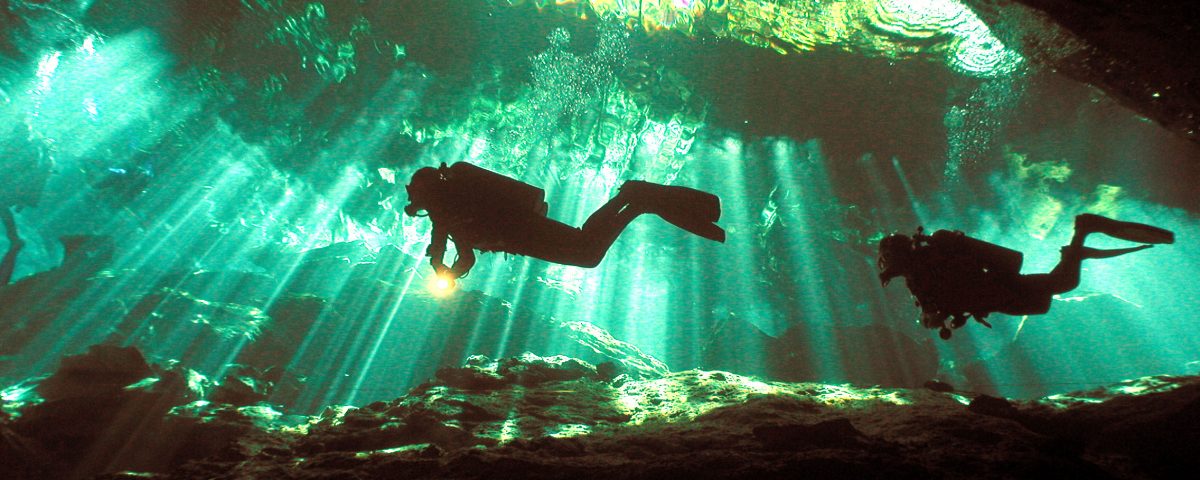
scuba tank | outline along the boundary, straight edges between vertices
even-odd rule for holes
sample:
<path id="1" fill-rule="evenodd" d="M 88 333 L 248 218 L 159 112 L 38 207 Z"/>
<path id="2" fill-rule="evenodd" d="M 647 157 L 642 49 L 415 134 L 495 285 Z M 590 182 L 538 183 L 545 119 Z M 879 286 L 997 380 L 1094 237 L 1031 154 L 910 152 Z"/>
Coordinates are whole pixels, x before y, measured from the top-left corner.
<path id="1" fill-rule="evenodd" d="M 1023 254 L 1018 251 L 968 236 L 959 231 L 938 230 L 931 235 L 925 235 L 918 229 L 917 239 L 917 251 L 924 252 L 919 256 L 921 263 L 920 274 L 907 279 L 909 288 L 922 310 L 921 324 L 927 328 L 938 328 L 940 338 L 949 339 L 953 329 L 961 328 L 969 317 L 990 328 L 986 316 L 994 311 L 992 303 L 994 294 L 1002 294 L 1009 278 L 1018 276 L 1023 263 Z"/>
<path id="2" fill-rule="evenodd" d="M 956 231 L 938 230 L 929 239 L 929 245 L 943 252 L 947 255 L 955 257 L 964 256 L 978 262 L 984 268 L 989 272 L 1011 275 L 1019 275 L 1023 262 L 1023 253 L 1015 250 L 968 236 L 961 232 Z"/>
<path id="3" fill-rule="evenodd" d="M 446 178 L 455 184 L 457 189 L 475 198 L 485 199 L 499 209 L 517 211 L 532 211 L 544 216 L 548 207 L 545 201 L 545 190 L 469 163 L 458 162 L 447 168 Z"/>

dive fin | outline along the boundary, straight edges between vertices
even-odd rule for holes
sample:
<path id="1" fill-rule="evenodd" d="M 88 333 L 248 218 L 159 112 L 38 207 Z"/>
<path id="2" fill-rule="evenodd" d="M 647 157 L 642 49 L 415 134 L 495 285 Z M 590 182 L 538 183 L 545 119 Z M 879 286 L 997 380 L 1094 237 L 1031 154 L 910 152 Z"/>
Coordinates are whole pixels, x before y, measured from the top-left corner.
<path id="1" fill-rule="evenodd" d="M 1141 245 L 1136 247 L 1123 248 L 1119 249 L 1098 249 L 1087 247 L 1081 247 L 1082 258 L 1091 259 L 1095 259 L 1110 258 L 1150 248 L 1154 245 Z"/>
<path id="2" fill-rule="evenodd" d="M 1168 230 L 1140 223 L 1120 221 L 1093 214 L 1081 214 L 1076 217 L 1076 230 L 1088 233 L 1102 233 L 1119 239 L 1146 244 L 1174 244 L 1174 233 Z M 1091 258 L 1108 258 L 1106 257 L 1087 257 Z"/>
<path id="3" fill-rule="evenodd" d="M 707 223 L 714 223 L 719 220 L 721 213 L 720 199 L 714 194 L 686 187 L 663 185 L 635 180 L 624 182 L 619 192 L 632 202 L 639 202 L 645 204 L 650 211 L 671 210 Z"/>
<path id="4" fill-rule="evenodd" d="M 667 210 L 655 210 L 653 212 L 668 222 L 682 229 L 699 236 L 722 243 L 724 243 L 726 238 L 726 232 L 714 223 L 696 219 L 688 215 L 681 214 Z"/>
<path id="5" fill-rule="evenodd" d="M 635 208 L 640 211 L 655 214 L 672 224 L 689 232 L 708 239 L 723 243 L 726 238 L 725 231 L 715 224 L 721 214 L 720 200 L 716 195 L 685 187 L 663 185 L 631 179 L 622 185 L 618 197 L 623 197 L 629 204 L 629 208 Z"/>
<path id="6" fill-rule="evenodd" d="M 682 205 L 686 205 L 694 210 L 696 216 L 701 219 L 709 223 L 715 223 L 720 219 L 721 213 L 721 206 L 719 197 L 710 193 L 685 187 L 671 186 L 667 187 L 672 190 L 671 195 L 677 197 L 677 202 Z"/>

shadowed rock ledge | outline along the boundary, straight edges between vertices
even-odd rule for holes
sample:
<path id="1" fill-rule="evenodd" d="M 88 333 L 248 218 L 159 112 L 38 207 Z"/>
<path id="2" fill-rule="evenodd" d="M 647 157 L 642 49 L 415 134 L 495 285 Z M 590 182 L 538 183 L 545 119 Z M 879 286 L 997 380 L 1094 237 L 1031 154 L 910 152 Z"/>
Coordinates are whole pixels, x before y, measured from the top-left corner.
<path id="1" fill-rule="evenodd" d="M 965 0 L 1004 42 L 1021 47 L 1029 58 L 1077 80 L 1100 88 L 1119 102 L 1191 141 L 1200 141 L 1200 57 L 1192 53 L 1193 45 L 1200 43 L 1200 3 L 1184 0 L 1137 2 L 1114 0 Z M 1048 19 L 1044 24 L 1034 18 Z M 1029 28 L 1039 24 L 1047 28 Z"/>

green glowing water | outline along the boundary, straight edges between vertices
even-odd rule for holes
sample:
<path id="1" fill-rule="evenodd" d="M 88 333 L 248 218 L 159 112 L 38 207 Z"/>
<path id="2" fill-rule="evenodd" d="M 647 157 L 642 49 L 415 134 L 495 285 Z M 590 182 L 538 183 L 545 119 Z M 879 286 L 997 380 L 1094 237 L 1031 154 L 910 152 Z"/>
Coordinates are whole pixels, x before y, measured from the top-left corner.
<path id="1" fill-rule="evenodd" d="M 560 354 L 620 364 L 625 371 L 649 377 L 669 370 L 720 369 L 777 380 L 914 386 L 935 377 L 970 388 L 1019 396 L 1071 390 L 1149 374 L 1196 372 L 1198 341 L 1187 322 L 1197 307 L 1195 238 L 1200 151 L 1117 106 L 1097 92 L 1031 65 L 965 7 L 951 1 L 506 1 L 306 2 L 277 0 L 9 2 L 0 23 L 0 116 L 3 120 L 0 195 L 25 243 L 15 263 L 14 285 L 0 291 L 0 376 L 7 386 L 52 369 L 60 357 L 104 340 L 138 346 L 155 360 L 175 359 L 207 378 L 223 378 L 230 362 L 278 366 L 294 387 L 284 400 L 305 409 L 390 398 L 472 355 Z M 628 178 L 691 186 L 720 195 L 728 243 L 705 242 L 652 217 L 636 221 L 595 270 L 496 254 L 484 255 L 456 295 L 438 299 L 427 290 L 429 221 L 403 216 L 405 182 L 417 168 L 459 161 L 475 163 L 546 189 L 551 217 L 577 226 Z M 1049 271 L 1069 236 L 1072 216 L 1087 211 L 1174 229 L 1180 243 L 1086 266 L 1081 287 L 1036 319 L 993 317 L 994 331 L 971 325 L 946 343 L 920 328 L 906 290 L 878 286 L 874 256 L 877 240 L 894 231 L 951 228 L 1025 252 L 1025 273 Z M 67 256 L 58 238 L 66 235 L 106 236 Z"/>

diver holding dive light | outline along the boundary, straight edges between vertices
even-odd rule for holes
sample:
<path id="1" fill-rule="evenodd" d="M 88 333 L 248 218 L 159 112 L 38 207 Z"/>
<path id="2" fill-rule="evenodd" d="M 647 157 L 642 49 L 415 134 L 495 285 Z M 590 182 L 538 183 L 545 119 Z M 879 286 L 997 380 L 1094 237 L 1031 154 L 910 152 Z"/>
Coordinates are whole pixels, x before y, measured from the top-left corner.
<path id="1" fill-rule="evenodd" d="M 990 313 L 997 312 L 1012 315 L 1034 315 L 1048 312 L 1054 295 L 1072 290 L 1079 285 L 1083 259 L 1109 258 L 1149 248 L 1154 244 L 1174 244 L 1174 232 L 1148 225 L 1114 220 L 1091 213 L 1075 216 L 1074 234 L 1070 244 L 1062 248 L 1060 263 L 1050 273 L 1023 275 L 1019 273 L 1023 259 L 1021 252 L 972 238 L 957 231 L 940 230 L 926 236 L 921 228 L 914 236 L 894 234 L 880 240 L 878 261 L 879 279 L 885 287 L 894 277 L 903 277 L 922 311 L 920 323 L 927 328 L 937 328 L 942 339 L 950 339 L 953 329 L 961 328 L 969 317 L 990 328 L 986 318 Z M 1144 244 L 1139 246 L 1119 249 L 1096 249 L 1083 246 L 1090 233 L 1102 233 L 1115 238 Z"/>
<path id="2" fill-rule="evenodd" d="M 599 264 L 612 244 L 631 221 L 643 213 L 652 213 L 675 225 L 699 236 L 724 243 L 725 231 L 715 224 L 721 215 L 720 199 L 712 194 L 685 187 L 663 185 L 640 181 L 627 181 L 620 188 L 619 194 L 595 211 L 579 229 L 549 218 L 542 189 L 468 163 L 459 162 L 450 166 L 426 167 L 416 170 L 407 188 L 410 203 L 404 209 L 408 216 L 427 216 L 433 223 L 432 240 L 426 252 L 443 288 L 453 288 L 455 280 L 466 275 L 475 263 L 474 250 L 510 253 L 537 258 L 551 262 L 590 268 Z M 450 267 L 443 263 L 448 239 L 453 239 L 458 255 Z"/>

